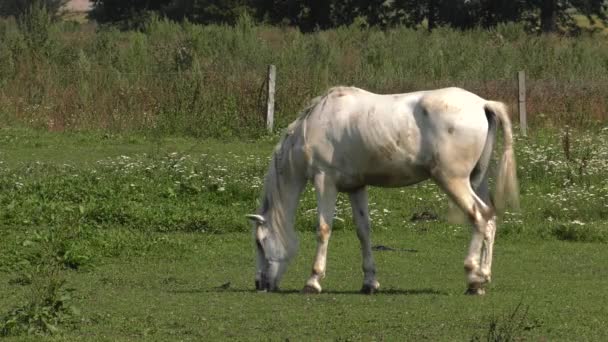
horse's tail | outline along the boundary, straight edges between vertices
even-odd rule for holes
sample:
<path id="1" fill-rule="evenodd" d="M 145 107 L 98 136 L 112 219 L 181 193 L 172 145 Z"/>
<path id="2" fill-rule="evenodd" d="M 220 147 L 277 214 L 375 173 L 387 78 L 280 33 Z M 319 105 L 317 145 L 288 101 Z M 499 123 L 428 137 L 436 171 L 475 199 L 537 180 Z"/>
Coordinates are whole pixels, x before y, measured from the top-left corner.
<path id="1" fill-rule="evenodd" d="M 503 213 L 508 204 L 515 209 L 519 209 L 519 196 L 518 183 L 516 173 L 516 164 L 514 152 L 512 126 L 506 106 L 503 103 L 494 101 L 487 101 L 484 106 L 485 111 L 493 114 L 501 124 L 503 132 L 503 152 L 498 167 L 496 182 L 496 189 L 494 199 L 494 203 L 498 213 Z"/>

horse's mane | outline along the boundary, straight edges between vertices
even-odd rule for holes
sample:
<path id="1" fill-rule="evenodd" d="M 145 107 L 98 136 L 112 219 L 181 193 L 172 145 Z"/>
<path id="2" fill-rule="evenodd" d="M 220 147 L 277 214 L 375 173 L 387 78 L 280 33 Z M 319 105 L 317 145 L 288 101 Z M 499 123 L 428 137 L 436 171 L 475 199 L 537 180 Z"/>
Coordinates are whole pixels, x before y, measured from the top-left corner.
<path id="1" fill-rule="evenodd" d="M 295 139 L 302 133 L 305 137 L 306 123 L 306 119 L 313 111 L 315 107 L 325 96 L 320 96 L 315 98 L 300 112 L 298 116 L 286 129 L 283 135 L 278 143 L 275 147 L 264 182 L 264 189 L 261 200 L 261 205 L 258 213 L 265 216 L 266 212 L 271 211 L 267 219 L 272 230 L 284 248 L 284 253 L 273 256 L 276 258 L 291 258 L 297 249 L 297 238 L 293 227 L 295 220 L 295 205 L 292 209 L 288 203 L 293 203 L 285 196 L 294 196 L 298 195 L 288 191 L 282 191 L 283 185 L 280 176 L 284 175 L 284 170 L 289 168 L 290 159 L 289 156 L 291 139 Z"/>

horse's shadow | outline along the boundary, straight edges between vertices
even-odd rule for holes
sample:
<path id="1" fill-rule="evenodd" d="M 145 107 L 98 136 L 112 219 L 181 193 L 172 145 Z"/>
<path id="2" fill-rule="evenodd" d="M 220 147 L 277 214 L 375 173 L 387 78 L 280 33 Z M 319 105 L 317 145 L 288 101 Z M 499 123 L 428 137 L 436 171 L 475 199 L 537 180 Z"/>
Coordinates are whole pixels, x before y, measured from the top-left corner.
<path id="1" fill-rule="evenodd" d="M 402 289 L 391 288 L 387 289 L 379 290 L 372 295 L 412 296 L 427 295 L 437 295 L 448 296 L 447 292 L 437 290 L 429 288 L 415 289 Z M 215 287 L 211 288 L 187 289 L 172 289 L 167 292 L 178 294 L 207 293 L 265 293 L 254 289 L 234 288 L 228 288 L 226 289 L 222 288 Z M 357 290 L 333 290 L 324 290 L 320 295 L 363 295 L 361 291 Z M 270 293 L 274 295 L 287 295 L 300 294 L 304 295 L 301 290 L 293 289 L 285 289 Z"/>

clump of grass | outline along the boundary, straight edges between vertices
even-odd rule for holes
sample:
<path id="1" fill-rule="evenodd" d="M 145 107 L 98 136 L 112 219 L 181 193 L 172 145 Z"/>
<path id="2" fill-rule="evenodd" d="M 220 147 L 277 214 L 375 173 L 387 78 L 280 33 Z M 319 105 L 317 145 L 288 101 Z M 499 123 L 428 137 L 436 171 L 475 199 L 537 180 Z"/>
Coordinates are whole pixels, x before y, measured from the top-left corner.
<path id="1" fill-rule="evenodd" d="M 541 326 L 541 322 L 537 320 L 531 320 L 528 316 L 529 310 L 529 306 L 520 302 L 511 313 L 501 316 L 503 317 L 491 316 L 488 320 L 487 325 L 487 329 L 482 335 L 476 334 L 469 341 L 476 342 L 486 341 L 489 342 L 502 342 L 519 341 L 524 340 L 526 332 Z"/>
<path id="2" fill-rule="evenodd" d="M 23 284 L 29 286 L 29 290 L 23 304 L 19 305 L 0 316 L 0 336 L 39 335 L 55 334 L 60 331 L 62 327 L 75 327 L 79 320 L 79 310 L 71 304 L 70 290 L 65 288 L 65 279 L 61 273 L 60 267 L 52 262 L 44 263 L 32 268 L 25 278 L 27 281 Z"/>
<path id="3" fill-rule="evenodd" d="M 90 258 L 82 249 L 74 248 L 74 241 L 79 240 L 73 229 L 57 228 L 50 228 L 45 230 L 32 232 L 21 244 L 21 248 L 16 253 L 18 260 L 15 260 L 11 270 L 18 275 L 8 282 L 13 285 L 29 286 L 24 303 L 10 310 L 0 317 L 0 336 L 12 336 L 25 334 L 34 335 L 43 335 L 57 333 L 64 326 L 74 327 L 80 316 L 78 309 L 71 305 L 71 299 L 70 290 L 65 288 L 66 280 L 63 272 L 67 269 L 76 269 L 90 264 Z"/>
<path id="4" fill-rule="evenodd" d="M 569 223 L 558 224 L 551 229 L 551 234 L 555 237 L 560 240 L 578 242 L 601 242 L 605 243 L 608 242 L 608 230 L 599 226 L 586 224 L 580 221 L 576 220 Z"/>
<path id="5" fill-rule="evenodd" d="M 70 269 L 75 270 L 92 265 L 92 253 L 86 245 L 80 242 L 84 237 L 78 228 L 51 227 L 44 230 L 38 230 L 33 232 L 23 241 L 21 254 L 22 260 L 19 265 L 31 266 L 35 268 L 47 264 L 51 264 L 63 269 Z"/>

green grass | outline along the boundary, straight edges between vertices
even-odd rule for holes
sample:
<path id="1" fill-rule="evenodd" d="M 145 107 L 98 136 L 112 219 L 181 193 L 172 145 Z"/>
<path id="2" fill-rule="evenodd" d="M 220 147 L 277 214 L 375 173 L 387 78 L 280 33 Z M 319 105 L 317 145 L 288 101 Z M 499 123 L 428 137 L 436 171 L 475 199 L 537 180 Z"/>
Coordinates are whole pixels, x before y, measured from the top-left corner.
<path id="1" fill-rule="evenodd" d="M 301 233 L 302 250 L 287 274 L 282 287 L 284 292 L 278 294 L 256 293 L 253 289 L 253 250 L 248 234 L 231 234 L 211 236 L 177 233 L 169 237 L 175 245 L 171 248 L 161 245 L 152 249 L 147 256 L 105 261 L 88 272 L 67 272 L 68 287 L 76 289 L 72 294 L 84 320 L 75 330 L 64 331 L 60 337 L 67 340 L 127 340 L 134 339 L 157 340 L 177 339 L 192 340 L 210 339 L 283 340 L 354 339 L 399 340 L 403 339 L 462 340 L 486 334 L 492 317 L 498 316 L 500 324 L 521 303 L 530 307 L 524 329 L 517 332 L 517 338 L 557 340 L 604 340 L 608 335 L 607 324 L 606 293 L 602 290 L 607 273 L 604 263 L 606 252 L 605 244 L 580 244 L 556 241 L 504 239 L 497 242 L 493 284 L 487 296 L 481 298 L 465 297 L 462 260 L 468 236 L 464 228 L 455 235 L 439 230 L 420 234 L 396 229 L 389 232 L 377 232 L 374 237 L 376 243 L 417 249 L 418 253 L 396 252 L 376 252 L 379 275 L 383 291 L 371 297 L 358 294 L 362 279 L 357 241 L 353 231 L 342 231 L 333 235 L 330 247 L 327 278 L 324 283 L 325 293 L 318 296 L 308 296 L 298 293 L 309 272 L 315 239 L 312 233 Z M 25 288 L 3 284 L 0 288 L 6 294 L 0 308 L 4 310 L 18 302 L 17 297 Z M 228 289 L 220 288 L 230 282 Z"/>
<path id="2" fill-rule="evenodd" d="M 300 205 L 297 223 L 302 246 L 277 295 L 253 292 L 254 254 L 249 225 L 243 216 L 255 210 L 263 176 L 276 136 L 250 141 L 224 141 L 137 135 L 82 133 L 53 133 L 20 129 L 2 129 L 0 159 L 0 287 L 0 329 L 18 308 L 28 308 L 20 317 L 42 317 L 57 324 L 59 331 L 53 335 L 17 335 L 13 339 L 106 340 L 210 340 L 214 339 L 265 340 L 496 340 L 498 336 L 532 340 L 605 340 L 608 336 L 605 282 L 608 233 L 607 130 L 532 131 L 529 139 L 518 137 L 516 147 L 522 198 L 522 213 L 508 213 L 499 227 L 492 281 L 486 297 L 474 298 L 463 295 L 465 288 L 463 261 L 469 238 L 469 227 L 445 223 L 445 198 L 431 182 L 404 189 L 371 189 L 370 197 L 374 244 L 418 250 L 414 252 L 375 251 L 382 292 L 370 297 L 358 294 L 362 279 L 359 248 L 345 195 L 339 198 L 337 215 L 345 221 L 336 221 L 329 249 L 328 269 L 323 295 L 307 296 L 299 293 L 310 271 L 315 244 L 314 193 L 306 190 Z M 440 215 L 436 221 L 411 221 L 412 215 L 426 211 Z M 34 301 L 32 295 L 47 290 L 51 302 Z M 62 303 L 56 310 L 50 303 Z"/>

